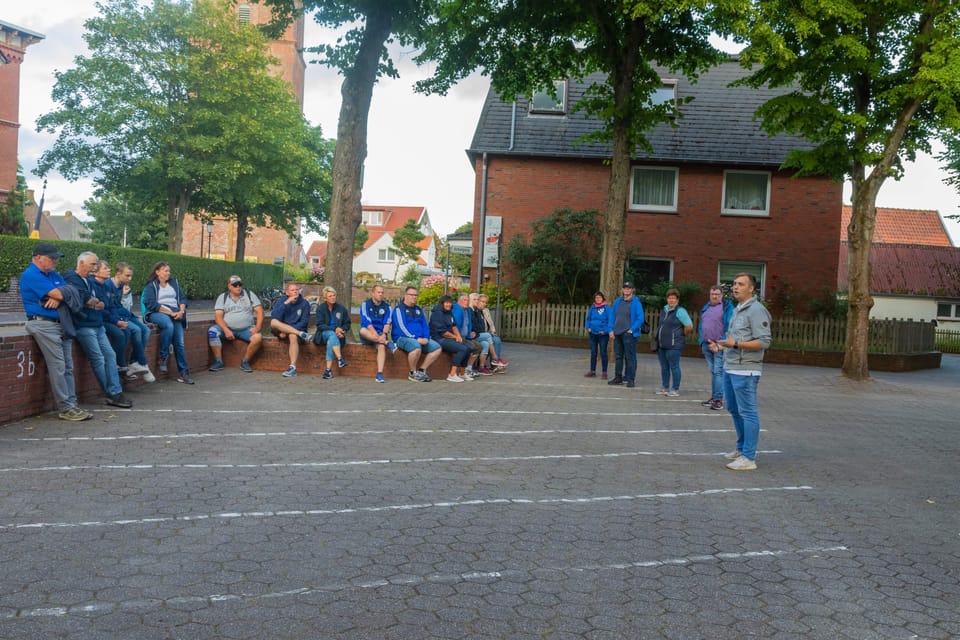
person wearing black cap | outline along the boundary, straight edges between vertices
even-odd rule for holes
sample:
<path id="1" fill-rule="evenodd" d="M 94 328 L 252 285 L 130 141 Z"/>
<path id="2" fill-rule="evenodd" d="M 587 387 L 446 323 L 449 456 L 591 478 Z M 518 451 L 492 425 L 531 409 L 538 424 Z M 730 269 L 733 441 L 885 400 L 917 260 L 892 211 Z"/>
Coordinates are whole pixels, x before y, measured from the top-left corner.
<path id="1" fill-rule="evenodd" d="M 622 288 L 622 295 L 615 300 L 612 306 L 613 326 L 610 336 L 614 341 L 615 365 L 614 378 L 608 381 L 609 385 L 623 384 L 631 388 L 635 387 L 635 378 L 637 362 L 637 350 L 636 345 L 644 320 L 644 312 L 642 303 L 635 295 L 635 289 L 632 281 L 625 281 Z"/>
<path id="2" fill-rule="evenodd" d="M 60 323 L 57 309 L 63 301 L 64 295 L 61 290 L 66 284 L 63 278 L 56 271 L 57 262 L 63 255 L 54 245 L 47 243 L 38 243 L 33 250 L 31 263 L 21 275 L 19 285 L 21 299 L 27 318 L 25 329 L 34 338 L 43 355 L 52 391 L 61 419 L 71 421 L 83 421 L 92 418 L 92 414 L 78 407 L 72 358 L 73 340 L 66 336 Z"/>

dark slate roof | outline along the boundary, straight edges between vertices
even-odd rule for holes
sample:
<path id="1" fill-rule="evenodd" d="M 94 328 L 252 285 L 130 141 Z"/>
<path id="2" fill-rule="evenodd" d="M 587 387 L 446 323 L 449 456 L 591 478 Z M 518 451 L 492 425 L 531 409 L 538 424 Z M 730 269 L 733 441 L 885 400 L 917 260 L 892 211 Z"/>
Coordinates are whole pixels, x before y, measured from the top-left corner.
<path id="1" fill-rule="evenodd" d="M 685 78 L 661 69 L 661 78 L 678 80 L 677 97 L 694 96 L 694 100 L 680 107 L 683 117 L 678 119 L 679 127 L 659 124 L 648 136 L 653 148 L 652 156 L 639 149 L 635 157 L 658 161 L 761 165 L 781 165 L 789 151 L 800 148 L 811 148 L 812 144 L 799 137 L 782 135 L 771 138 L 761 130 L 759 121 L 754 119 L 754 111 L 767 100 L 786 91 L 727 86 L 732 82 L 746 76 L 748 72 L 732 59 L 701 75 L 694 85 Z M 529 114 L 527 99 L 517 99 L 514 145 L 510 151 L 512 103 L 501 101 L 492 89 L 488 92 L 468 154 L 490 153 L 575 158 L 610 158 L 610 144 L 573 144 L 579 137 L 598 128 L 600 123 L 568 108 L 567 115 Z M 569 82 L 569 105 L 575 104 L 589 84 L 603 81 L 603 74 L 592 74 L 583 83 Z"/>
<path id="2" fill-rule="evenodd" d="M 872 244 L 870 251 L 871 277 L 870 282 L 870 294 L 907 295 L 946 298 L 960 298 L 960 248 L 903 244 Z M 848 289 L 848 244 L 841 241 L 839 258 L 838 289 Z"/>

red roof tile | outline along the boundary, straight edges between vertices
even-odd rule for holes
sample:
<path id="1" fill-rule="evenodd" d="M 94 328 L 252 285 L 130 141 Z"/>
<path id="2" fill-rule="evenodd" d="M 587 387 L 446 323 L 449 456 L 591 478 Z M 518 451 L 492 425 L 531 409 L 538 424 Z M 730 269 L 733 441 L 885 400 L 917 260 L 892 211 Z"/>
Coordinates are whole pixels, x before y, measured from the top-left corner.
<path id="1" fill-rule="evenodd" d="M 870 255 L 871 273 L 870 286 L 871 294 L 892 294 L 955 298 L 960 298 L 960 248 L 903 244 L 872 244 Z M 846 242 L 841 242 L 838 276 L 838 289 L 848 290 L 848 246 Z"/>
<path id="2" fill-rule="evenodd" d="M 876 223 L 873 240 L 874 244 L 906 244 L 951 247 L 952 243 L 949 235 L 937 211 L 877 207 Z M 845 241 L 853 207 L 846 205 L 842 207 L 841 241 Z"/>

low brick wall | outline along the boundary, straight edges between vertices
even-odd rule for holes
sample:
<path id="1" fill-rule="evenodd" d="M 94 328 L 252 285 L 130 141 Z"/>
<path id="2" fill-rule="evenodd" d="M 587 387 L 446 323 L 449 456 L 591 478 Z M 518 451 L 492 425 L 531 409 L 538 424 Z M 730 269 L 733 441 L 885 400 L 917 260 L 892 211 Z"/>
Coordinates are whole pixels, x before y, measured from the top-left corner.
<path id="1" fill-rule="evenodd" d="M 0 337 L 0 376 L 5 390 L 0 396 L 0 423 L 14 421 L 56 409 L 49 383 L 43 356 L 32 337 L 21 326 L 7 329 Z M 187 357 L 192 373 L 200 386 L 211 360 L 207 339 L 208 320 L 197 320 L 190 323 L 185 334 Z M 340 371 L 334 364 L 334 376 L 373 377 L 376 372 L 375 348 L 351 342 L 343 347 L 343 353 L 350 365 Z M 81 348 L 74 342 L 74 364 L 78 397 L 82 403 L 99 403 L 104 395 Z M 252 363 L 255 370 L 283 372 L 289 364 L 287 345 L 271 336 L 264 338 L 262 348 Z M 323 374 L 325 349 L 310 343 L 302 346 L 298 362 L 298 372 L 305 374 Z M 389 379 L 405 379 L 408 373 L 406 353 L 399 351 L 395 354 L 387 353 L 384 375 Z M 246 343 L 225 343 L 223 350 L 225 365 L 238 368 Z M 430 369 L 429 374 L 436 379 L 446 378 L 450 365 L 450 357 L 443 353 Z M 150 369 L 162 380 L 156 370 L 158 335 L 154 331 L 146 348 Z M 176 379 L 176 367 L 172 355 L 168 361 L 170 382 Z M 147 383 L 136 381 L 124 385 L 128 390 Z"/>
<path id="2" fill-rule="evenodd" d="M 868 366 L 871 371 L 903 372 L 935 368 L 940 368 L 942 353 L 935 351 L 912 354 L 868 354 Z M 773 348 L 766 352 L 764 362 L 776 364 L 787 364 L 841 369 L 844 353 L 840 352 L 825 352 L 779 349 Z M 536 343 L 541 345 L 584 349 L 589 352 L 588 338 L 558 337 L 545 337 Z M 683 357 L 704 358 L 699 345 L 686 344 L 682 353 Z M 637 343 L 638 354 L 650 354 L 648 340 Z M 608 348 L 612 357 L 612 340 Z"/>
<path id="3" fill-rule="evenodd" d="M 349 364 L 341 370 L 334 361 L 332 368 L 334 376 L 359 377 L 374 377 L 376 373 L 376 351 L 374 347 L 353 342 L 342 345 L 342 354 Z M 270 336 L 263 338 L 262 347 L 251 362 L 254 370 L 282 372 L 290 365 L 287 343 Z M 298 374 L 322 374 L 325 368 L 326 346 L 319 346 L 309 342 L 305 345 L 301 345 L 297 364 Z M 408 362 L 406 352 L 398 350 L 394 355 L 387 351 L 383 375 L 388 379 L 405 379 L 408 374 Z M 238 341 L 223 343 L 223 359 L 225 367 L 238 367 L 248 344 Z M 436 379 L 445 378 L 449 372 L 451 364 L 450 356 L 444 352 L 429 369 L 427 374 Z"/>

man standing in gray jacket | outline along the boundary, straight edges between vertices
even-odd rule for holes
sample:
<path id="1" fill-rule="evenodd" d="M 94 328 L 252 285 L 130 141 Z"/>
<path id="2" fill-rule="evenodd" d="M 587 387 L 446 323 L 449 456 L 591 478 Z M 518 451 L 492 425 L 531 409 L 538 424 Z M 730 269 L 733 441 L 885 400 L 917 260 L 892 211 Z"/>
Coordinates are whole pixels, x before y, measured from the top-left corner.
<path id="1" fill-rule="evenodd" d="M 735 276 L 733 284 L 733 294 L 738 303 L 732 316 L 726 338 L 710 343 L 711 349 L 719 350 L 724 347 L 724 392 L 728 410 L 732 416 L 737 436 L 736 449 L 724 456 L 731 461 L 725 466 L 729 469 L 739 471 L 755 470 L 757 448 L 760 426 L 757 404 L 757 388 L 761 374 L 764 354 L 771 343 L 771 315 L 755 296 L 756 280 L 752 274 L 740 273 Z"/>

